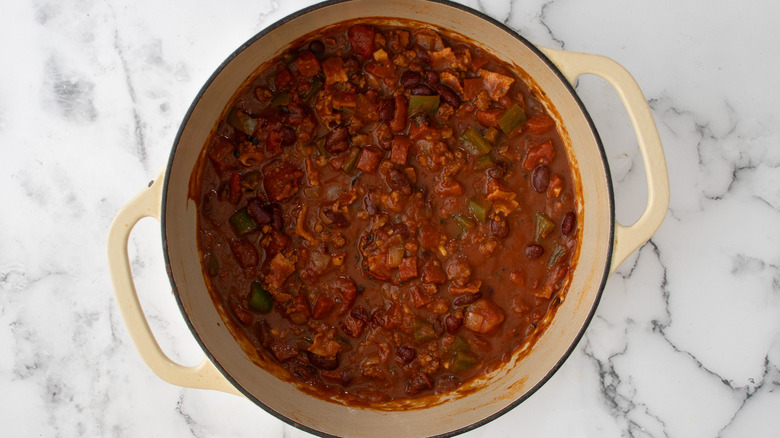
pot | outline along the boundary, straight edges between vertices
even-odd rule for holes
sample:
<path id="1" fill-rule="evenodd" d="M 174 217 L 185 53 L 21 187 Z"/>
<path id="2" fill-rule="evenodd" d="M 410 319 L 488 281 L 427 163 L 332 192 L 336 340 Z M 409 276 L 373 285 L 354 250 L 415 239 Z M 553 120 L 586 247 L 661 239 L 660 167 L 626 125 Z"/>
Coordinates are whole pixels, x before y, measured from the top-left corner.
<path id="1" fill-rule="evenodd" d="M 552 376 L 577 345 L 596 309 L 607 278 L 626 257 L 649 239 L 663 220 L 669 203 L 668 178 L 660 140 L 644 97 L 634 80 L 620 65 L 604 57 L 536 47 L 492 18 L 459 5 L 440 1 L 400 0 L 350 0 L 320 4 L 296 13 L 262 31 L 232 54 L 215 72 L 197 96 L 180 127 L 165 172 L 120 210 L 109 231 L 108 248 L 110 267 L 119 306 L 134 343 L 149 367 L 164 380 L 179 386 L 219 390 L 244 396 L 283 421 L 318 435 L 385 437 L 451 435 L 467 431 L 494 419 L 524 401 Z M 399 20 L 415 20 L 453 31 L 487 49 L 499 58 L 519 66 L 545 98 L 550 113 L 556 116 L 581 194 L 580 224 L 582 232 L 579 255 L 567 295 L 548 327 L 533 346 L 485 378 L 466 384 L 462 394 L 445 395 L 435 403 L 392 411 L 347 406 L 317 398 L 259 368 L 243 350 L 223 322 L 204 282 L 196 238 L 196 205 L 189 197 L 191 173 L 213 127 L 234 94 L 263 62 L 281 53 L 290 42 L 305 34 L 335 23 L 363 17 L 383 17 L 382 24 Z M 128 261 L 127 242 L 132 228 L 142 217 L 154 217 L 161 221 L 166 266 L 182 315 L 207 356 L 199 366 L 185 367 L 172 361 L 159 349 L 139 304 Z M 644 214 L 631 226 L 616 224 L 613 192 L 609 169 L 601 141 L 587 112 L 571 84 L 585 73 L 600 75 L 617 90 L 636 132 L 647 175 L 648 199 Z"/>

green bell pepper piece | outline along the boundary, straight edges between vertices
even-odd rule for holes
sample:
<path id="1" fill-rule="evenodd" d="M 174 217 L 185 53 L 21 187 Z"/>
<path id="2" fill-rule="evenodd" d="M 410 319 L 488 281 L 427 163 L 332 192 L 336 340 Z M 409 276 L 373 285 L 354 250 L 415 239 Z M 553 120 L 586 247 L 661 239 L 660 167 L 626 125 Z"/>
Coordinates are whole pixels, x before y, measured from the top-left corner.
<path id="1" fill-rule="evenodd" d="M 535 242 L 540 243 L 544 238 L 548 237 L 555 227 L 555 223 L 546 215 L 540 212 L 535 212 Z"/>
<path id="2" fill-rule="evenodd" d="M 258 121 L 248 115 L 243 111 L 239 109 L 233 109 L 229 114 L 227 120 L 228 124 L 234 128 L 248 135 L 252 135 L 257 127 Z"/>
<path id="3" fill-rule="evenodd" d="M 250 296 L 248 302 L 249 307 L 258 312 L 264 314 L 269 313 L 273 307 L 273 300 L 271 295 L 267 290 L 263 289 L 259 282 L 256 281 L 252 283 L 250 290 Z"/>
<path id="4" fill-rule="evenodd" d="M 408 115 L 410 116 L 422 112 L 432 114 L 437 111 L 440 103 L 440 96 L 428 96 L 412 95 L 409 100 L 408 109 Z"/>
<path id="5" fill-rule="evenodd" d="M 252 217 L 248 213 L 246 208 L 242 208 L 234 213 L 229 219 L 230 224 L 232 225 L 237 234 L 242 235 L 249 233 L 258 229 L 258 225 Z"/>
<path id="6" fill-rule="evenodd" d="M 516 104 L 514 104 L 504 112 L 498 119 L 498 124 L 502 131 L 507 135 L 518 126 L 526 122 L 527 118 L 523 109 Z"/>

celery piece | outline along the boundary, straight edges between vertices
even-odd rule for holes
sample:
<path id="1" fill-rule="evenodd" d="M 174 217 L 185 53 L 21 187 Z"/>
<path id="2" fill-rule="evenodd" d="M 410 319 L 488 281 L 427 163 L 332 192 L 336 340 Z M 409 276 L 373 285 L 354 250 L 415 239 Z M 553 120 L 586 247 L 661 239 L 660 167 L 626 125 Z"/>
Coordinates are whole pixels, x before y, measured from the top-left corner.
<path id="1" fill-rule="evenodd" d="M 453 219 L 456 224 L 462 231 L 466 232 L 472 229 L 475 225 L 474 221 L 468 217 L 462 214 L 453 214 Z"/>
<path id="2" fill-rule="evenodd" d="M 473 128 L 469 128 L 458 138 L 461 144 L 470 154 L 480 156 L 489 153 L 492 147 L 484 138 L 480 132 Z"/>
<path id="3" fill-rule="evenodd" d="M 553 248 L 552 252 L 548 261 L 548 268 L 550 268 L 557 264 L 566 253 L 565 248 L 560 245 L 556 243 Z"/>
<path id="4" fill-rule="evenodd" d="M 487 202 L 481 199 L 476 197 L 472 197 L 467 201 L 467 205 L 470 210 L 474 214 L 475 218 L 481 222 L 486 222 L 488 213 L 490 206 Z"/>

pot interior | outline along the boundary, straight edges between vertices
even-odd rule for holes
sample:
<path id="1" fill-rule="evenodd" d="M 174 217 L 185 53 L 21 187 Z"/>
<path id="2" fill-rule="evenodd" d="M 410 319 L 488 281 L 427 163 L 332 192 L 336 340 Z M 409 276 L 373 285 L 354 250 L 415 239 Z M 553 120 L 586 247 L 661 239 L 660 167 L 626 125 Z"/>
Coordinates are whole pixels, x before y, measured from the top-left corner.
<path id="1" fill-rule="evenodd" d="M 353 0 L 314 7 L 292 16 L 264 31 L 232 55 L 207 83 L 193 104 L 176 140 L 167 169 L 163 205 L 163 238 L 169 273 L 177 299 L 187 322 L 209 357 L 234 385 L 257 404 L 285 421 L 314 433 L 344 436 L 427 436 L 449 434 L 475 427 L 494 418 L 522 401 L 550 377 L 576 345 L 593 313 L 605 281 L 611 255 L 614 223 L 611 186 L 600 141 L 581 103 L 555 67 L 529 43 L 498 23 L 457 5 L 417 0 Z M 397 17 L 399 26 L 407 19 L 430 23 L 461 35 L 506 61 L 519 67 L 519 77 L 534 78 L 530 88 L 542 89 L 551 114 L 558 117 L 558 125 L 567 147 L 574 177 L 581 189 L 579 218 L 581 233 L 580 251 L 566 297 L 549 326 L 527 354 L 519 355 L 508 365 L 484 379 L 466 385 L 467 397 L 452 397 L 427 407 L 413 406 L 406 410 L 386 411 L 350 407 L 313 397 L 258 367 L 236 341 L 225 325 L 211 298 L 203 278 L 196 237 L 196 204 L 189 197 L 191 175 L 204 145 L 217 121 L 235 93 L 262 63 L 280 54 L 290 43 L 302 35 L 345 20 L 358 19 L 394 24 L 389 18 L 375 19 L 363 17 Z"/>

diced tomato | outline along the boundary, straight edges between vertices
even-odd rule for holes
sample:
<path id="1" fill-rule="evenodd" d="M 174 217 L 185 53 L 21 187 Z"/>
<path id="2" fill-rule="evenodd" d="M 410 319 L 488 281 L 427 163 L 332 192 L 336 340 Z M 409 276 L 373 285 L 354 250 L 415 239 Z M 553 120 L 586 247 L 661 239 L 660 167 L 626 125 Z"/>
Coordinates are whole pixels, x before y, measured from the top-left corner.
<path id="1" fill-rule="evenodd" d="M 531 171 L 538 165 L 542 164 L 546 165 L 551 163 L 554 158 L 555 158 L 556 154 L 551 141 L 547 141 L 532 148 L 530 148 L 523 162 L 523 169 L 527 171 Z"/>
<path id="2" fill-rule="evenodd" d="M 407 281 L 415 278 L 418 276 L 417 267 L 417 256 L 412 256 L 403 258 L 398 268 L 399 270 L 399 276 L 401 281 Z"/>
<path id="3" fill-rule="evenodd" d="M 353 25 L 348 30 L 348 38 L 353 50 L 359 55 L 364 58 L 368 58 L 372 56 L 375 49 L 374 43 L 375 31 L 372 27 L 361 25 Z"/>
<path id="4" fill-rule="evenodd" d="M 366 147 L 361 150 L 360 155 L 356 164 L 357 168 L 366 173 L 375 173 L 379 166 L 380 162 L 384 155 L 384 152 L 374 147 Z"/>
<path id="5" fill-rule="evenodd" d="M 481 110 L 476 113 L 478 119 L 481 124 L 486 127 L 498 127 L 498 120 L 503 112 L 503 110 L 499 109 L 489 109 L 487 110 Z"/>
<path id="6" fill-rule="evenodd" d="M 393 117 L 389 123 L 390 128 L 395 132 L 399 132 L 404 130 L 407 124 L 408 104 L 405 97 L 401 95 L 397 95 L 399 96 L 395 96 L 395 111 Z"/>
<path id="7" fill-rule="evenodd" d="M 335 304 L 333 299 L 325 295 L 320 295 L 316 300 L 312 314 L 315 319 L 320 319 L 327 316 L 333 308 Z"/>
<path id="8" fill-rule="evenodd" d="M 392 145 L 390 157 L 390 161 L 394 163 L 402 166 L 406 165 L 407 161 L 408 153 L 412 145 L 411 141 L 405 136 L 401 135 L 395 135 L 392 141 Z"/>
<path id="9" fill-rule="evenodd" d="M 306 50 L 299 53 L 296 62 L 297 67 L 299 72 L 303 77 L 310 78 L 318 74 L 321 68 L 319 62 L 314 54 L 310 51 Z"/>
<path id="10" fill-rule="evenodd" d="M 415 308 L 420 308 L 433 301 L 433 297 L 429 296 L 424 293 L 422 288 L 416 285 L 410 288 L 410 292 Z"/>
<path id="11" fill-rule="evenodd" d="M 534 134 L 540 135 L 545 133 L 555 126 L 555 122 L 549 115 L 545 114 L 538 114 L 533 116 L 527 120 L 526 125 L 529 131 Z"/>

